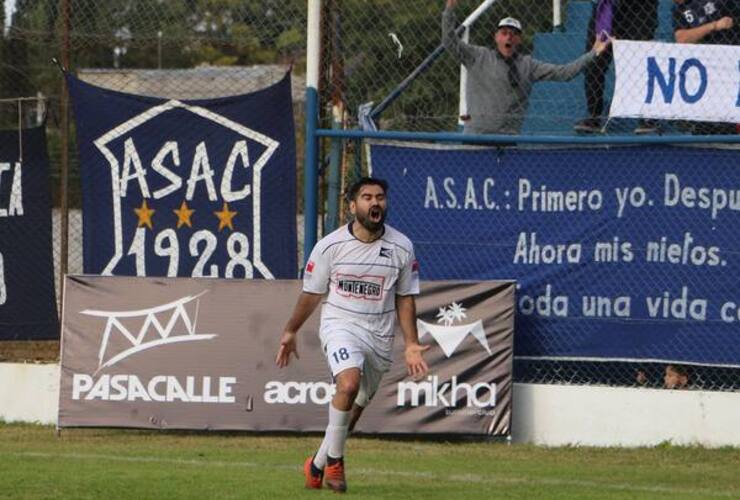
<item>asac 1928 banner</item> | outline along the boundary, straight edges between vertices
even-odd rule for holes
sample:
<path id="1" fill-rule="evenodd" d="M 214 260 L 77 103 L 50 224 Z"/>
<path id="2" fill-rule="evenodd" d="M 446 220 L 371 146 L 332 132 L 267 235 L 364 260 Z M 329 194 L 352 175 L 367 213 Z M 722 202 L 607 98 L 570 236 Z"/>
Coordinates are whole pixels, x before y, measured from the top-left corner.
<path id="1" fill-rule="evenodd" d="M 200 101 L 167 100 L 120 93 L 89 85 L 69 75 L 68 79 L 75 112 L 83 192 L 83 216 L 84 272 L 92 274 L 142 276 L 273 278 L 293 278 L 297 277 L 295 215 L 295 148 L 289 72 L 278 84 L 250 94 Z"/>
<path id="2" fill-rule="evenodd" d="M 60 337 L 55 296 L 52 257 L 50 196 L 49 191 L 49 165 L 44 126 L 16 131 L 0 131 L 0 340 L 51 339 Z"/>
<path id="3" fill-rule="evenodd" d="M 281 371 L 274 362 L 282 329 L 302 288 L 300 281 L 260 281 L 197 279 L 160 279 L 90 276 L 66 278 L 63 314 L 62 357 L 59 427 L 88 426 L 276 431 L 322 431 L 326 424 L 327 409 L 334 390 L 318 337 L 318 311 L 299 333 L 299 358 Z M 509 435 L 511 414 L 514 299 L 514 282 L 427 282 L 417 302 L 420 341 L 431 346 L 425 355 L 431 371 L 424 380 L 412 380 L 406 376 L 402 338 L 396 338 L 393 366 L 358 425 L 358 432 L 493 435 Z"/>

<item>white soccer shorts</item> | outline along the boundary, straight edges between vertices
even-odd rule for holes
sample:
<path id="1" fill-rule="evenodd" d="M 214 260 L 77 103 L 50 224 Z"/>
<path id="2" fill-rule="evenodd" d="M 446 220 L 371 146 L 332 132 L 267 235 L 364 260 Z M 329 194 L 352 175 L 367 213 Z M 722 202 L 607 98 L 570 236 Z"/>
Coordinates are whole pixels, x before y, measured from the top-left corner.
<path id="1" fill-rule="evenodd" d="M 345 370 L 351 368 L 358 368 L 361 372 L 360 388 L 354 403 L 365 408 L 376 392 L 383 376 L 390 366 L 390 359 L 385 359 L 373 350 L 369 345 L 356 335 L 345 331 L 333 331 L 323 335 L 324 350 L 333 378 Z"/>

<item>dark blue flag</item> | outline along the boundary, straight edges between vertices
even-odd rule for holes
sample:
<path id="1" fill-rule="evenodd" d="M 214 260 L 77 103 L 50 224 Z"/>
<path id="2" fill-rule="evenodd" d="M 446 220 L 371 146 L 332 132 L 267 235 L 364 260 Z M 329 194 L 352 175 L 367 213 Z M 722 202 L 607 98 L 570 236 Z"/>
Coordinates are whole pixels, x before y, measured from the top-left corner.
<path id="1" fill-rule="evenodd" d="M 90 274 L 199 277 L 295 278 L 297 273 L 296 251 L 295 144 L 289 72 L 278 84 L 250 94 L 209 100 L 185 101 L 136 96 L 95 87 L 68 75 L 77 128 L 83 195 L 84 272 Z"/>
<path id="2" fill-rule="evenodd" d="M 372 147 L 373 175 L 389 180 L 389 222 L 413 240 L 423 279 L 516 279 L 518 284 L 515 352 L 518 357 L 623 360 L 654 360 L 740 366 L 740 199 L 740 152 L 732 149 L 685 147 L 625 147 L 545 150 L 377 145 Z"/>
<path id="3" fill-rule="evenodd" d="M 51 238 L 51 220 L 49 186 L 49 161 L 47 156 L 45 130 L 43 126 L 19 131 L 0 131 L 0 340 L 34 340 L 59 338 L 59 330 L 54 285 Z"/>

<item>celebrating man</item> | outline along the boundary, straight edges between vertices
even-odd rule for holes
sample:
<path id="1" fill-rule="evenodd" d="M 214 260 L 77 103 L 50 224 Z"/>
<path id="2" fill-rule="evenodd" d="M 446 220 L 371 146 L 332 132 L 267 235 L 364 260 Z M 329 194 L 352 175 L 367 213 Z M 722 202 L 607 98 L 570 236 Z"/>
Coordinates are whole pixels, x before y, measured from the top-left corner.
<path id="1" fill-rule="evenodd" d="M 519 53 L 521 43 L 522 27 L 520 21 L 512 17 L 507 17 L 501 20 L 494 35 L 495 49 L 467 44 L 455 35 L 454 9 L 458 0 L 446 0 L 442 26 L 442 40 L 445 47 L 469 71 L 466 91 L 469 115 L 462 118 L 465 122 L 464 129 L 465 133 L 490 134 L 519 134 L 527 110 L 530 93 L 535 82 L 544 80 L 565 81 L 572 79 L 588 65 L 594 62 L 597 56 L 604 52 L 611 39 L 597 37 L 591 50 L 572 62 L 562 65 L 547 63 Z"/>
<path id="2" fill-rule="evenodd" d="M 281 368 L 289 364 L 291 352 L 298 358 L 296 333 L 322 300 L 320 335 L 322 346 L 336 385 L 336 391 L 330 404 L 328 424 L 323 442 L 315 455 L 307 458 L 304 464 L 305 484 L 307 488 L 321 488 L 323 479 L 329 488 L 337 492 L 345 492 L 347 488 L 344 471 L 344 449 L 347 435 L 376 391 L 383 375 L 390 368 L 396 315 L 399 320 L 405 343 L 405 360 L 409 375 L 420 378 L 426 374 L 428 368 L 421 354 L 429 347 L 419 345 L 416 324 L 415 296 L 419 293 L 418 265 L 410 239 L 385 223 L 387 183 L 381 179 L 361 178 L 348 191 L 349 207 L 354 219 L 351 223 L 334 231 L 316 244 L 306 265 L 303 290 L 282 335 L 275 363 Z"/>

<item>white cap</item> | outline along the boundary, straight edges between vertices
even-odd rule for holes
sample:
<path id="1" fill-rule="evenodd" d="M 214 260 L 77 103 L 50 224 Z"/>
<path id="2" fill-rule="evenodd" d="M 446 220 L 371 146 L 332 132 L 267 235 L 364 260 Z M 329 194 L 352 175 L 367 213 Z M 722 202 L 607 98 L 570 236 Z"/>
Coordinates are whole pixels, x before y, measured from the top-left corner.
<path id="1" fill-rule="evenodd" d="M 506 17 L 499 21 L 498 26 L 499 29 L 505 27 L 509 27 L 517 30 L 522 33 L 522 27 L 520 21 L 515 18 L 511 17 Z"/>

